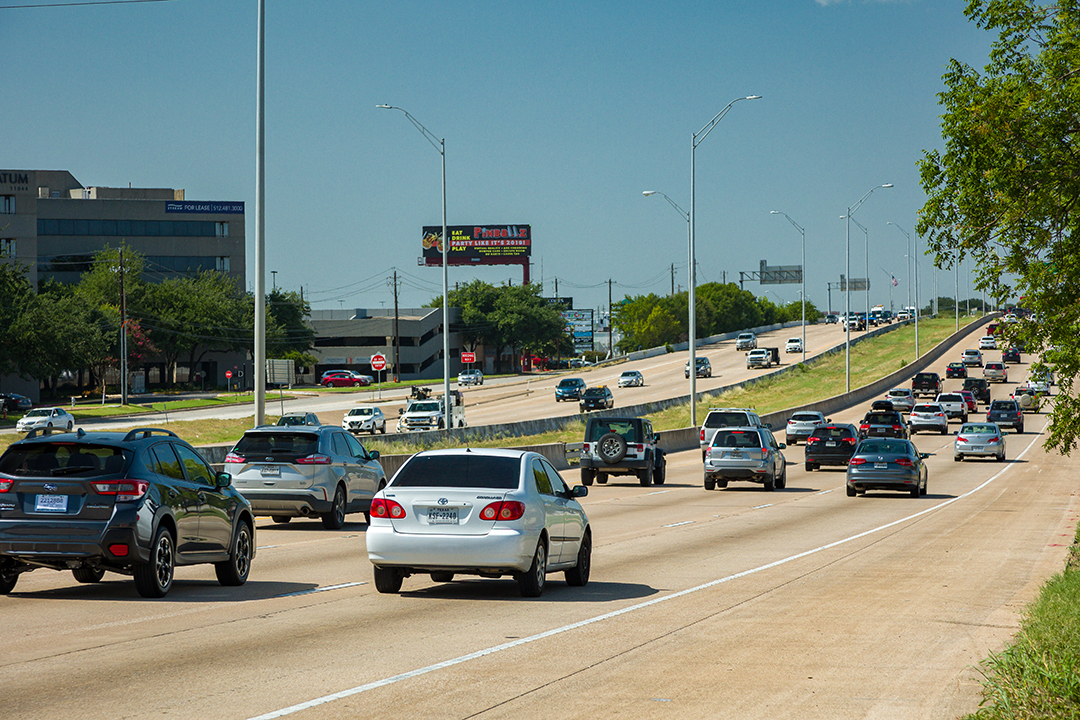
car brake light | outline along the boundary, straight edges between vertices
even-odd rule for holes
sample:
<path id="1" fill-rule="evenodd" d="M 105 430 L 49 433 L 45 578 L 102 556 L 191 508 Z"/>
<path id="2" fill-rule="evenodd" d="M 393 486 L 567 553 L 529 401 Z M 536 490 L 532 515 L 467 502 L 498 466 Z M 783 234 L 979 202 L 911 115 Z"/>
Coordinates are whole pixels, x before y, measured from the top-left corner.
<path id="1" fill-rule="evenodd" d="M 968 442 L 968 438 L 961 436 L 958 435 L 956 439 L 957 442 L 961 442 L 964 443 Z"/>
<path id="2" fill-rule="evenodd" d="M 854 457 L 849 460 L 849 465 L 861 465 L 866 463 L 866 460 L 864 458 Z"/>
<path id="3" fill-rule="evenodd" d="M 769 448 L 765 447 L 761 447 L 762 456 L 764 457 L 768 456 L 769 452 Z"/>
<path id="4" fill-rule="evenodd" d="M 149 487 L 149 482 L 141 480 L 120 480 L 107 482 L 95 482 L 91 484 L 97 493 L 103 495 L 114 495 L 117 502 L 128 502 L 138 500 L 145 495 Z"/>
<path id="5" fill-rule="evenodd" d="M 524 503 L 516 501 L 499 501 L 488 504 L 480 513 L 480 518 L 484 520 L 495 521 L 511 521 L 520 519 L 524 515 L 525 507 Z"/>
<path id="6" fill-rule="evenodd" d="M 860 425 L 860 430 L 868 430 L 870 426 L 868 423 L 864 423 Z"/>
<path id="7" fill-rule="evenodd" d="M 304 465 L 308 464 L 317 465 L 327 465 L 332 464 L 331 458 L 329 456 L 318 454 L 314 454 L 302 458 L 298 458 L 295 463 Z"/>
<path id="8" fill-rule="evenodd" d="M 807 439 L 807 443 L 821 442 L 821 438 L 814 436 L 812 436 Z"/>
<path id="9" fill-rule="evenodd" d="M 382 498 L 376 498 L 372 500 L 370 511 L 370 515 L 374 517 L 400 519 L 406 517 L 406 511 L 400 504 L 393 500 Z"/>
<path id="10" fill-rule="evenodd" d="M 4 493 L 9 491 L 13 487 L 14 479 L 4 478 L 0 478 L 0 493 Z"/>
<path id="11" fill-rule="evenodd" d="M 635 444 L 634 447 L 636 451 L 636 452 L 640 453 L 644 452 L 644 445 L 642 444 Z"/>
<path id="12" fill-rule="evenodd" d="M 227 463 L 241 463 L 245 462 L 245 456 L 241 454 L 235 452 L 231 452 L 226 455 L 224 462 Z"/>
<path id="13" fill-rule="evenodd" d="M 591 444 L 587 442 L 583 444 L 583 451 L 586 452 L 590 452 Z"/>
<path id="14" fill-rule="evenodd" d="M 847 437 L 849 438 L 843 438 L 843 441 L 853 446 L 857 444 L 857 439 L 852 437 Z"/>
<path id="15" fill-rule="evenodd" d="M 911 459 L 904 457 L 902 457 L 895 460 L 896 464 L 905 467 L 910 467 L 914 465 Z"/>
<path id="16" fill-rule="evenodd" d="M 703 427 L 700 432 L 700 441 L 704 441 L 705 439 L 705 430 Z"/>
<path id="17" fill-rule="evenodd" d="M 944 417 L 944 413 L 937 413 L 936 412 L 935 417 Z"/>
<path id="18" fill-rule="evenodd" d="M 989 441 L 991 443 L 996 443 L 1001 441 L 1001 440 L 1000 436 L 996 436 Z"/>
<path id="19" fill-rule="evenodd" d="M 902 428 L 902 426 L 895 424 L 891 425 L 892 429 L 896 431 L 900 431 Z"/>

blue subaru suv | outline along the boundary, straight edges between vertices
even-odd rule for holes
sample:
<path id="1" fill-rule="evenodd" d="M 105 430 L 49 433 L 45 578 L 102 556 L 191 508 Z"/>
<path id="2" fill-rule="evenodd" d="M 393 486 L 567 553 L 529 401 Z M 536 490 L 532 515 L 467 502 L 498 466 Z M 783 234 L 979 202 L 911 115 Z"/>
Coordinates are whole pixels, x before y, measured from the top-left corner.
<path id="1" fill-rule="evenodd" d="M 38 569 L 70 570 L 78 583 L 98 583 L 107 571 L 133 576 L 136 589 L 142 597 L 163 598 L 172 587 L 176 566 L 213 563 L 218 581 L 225 586 L 240 586 L 247 580 L 255 550 L 255 523 L 249 502 L 233 488 L 228 473 L 216 473 L 193 447 L 166 429 L 141 428 L 126 432 L 66 432 L 32 431 L 27 438 L 12 444 L 0 457 L 0 595 L 11 593 L 20 575 Z"/>

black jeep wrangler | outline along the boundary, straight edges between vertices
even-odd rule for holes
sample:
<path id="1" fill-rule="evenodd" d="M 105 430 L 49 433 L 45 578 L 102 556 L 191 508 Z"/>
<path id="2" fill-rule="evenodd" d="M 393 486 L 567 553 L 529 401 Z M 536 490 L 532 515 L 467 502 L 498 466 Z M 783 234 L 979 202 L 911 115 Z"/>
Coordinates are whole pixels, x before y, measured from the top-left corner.
<path id="1" fill-rule="evenodd" d="M 590 417 L 587 421 L 584 440 L 580 457 L 581 478 L 583 485 L 592 486 L 594 478 L 599 484 L 606 484 L 610 475 L 636 475 L 641 485 L 664 484 L 666 473 L 666 462 L 665 451 L 658 447 L 658 437 L 648 420 L 634 417 Z"/>

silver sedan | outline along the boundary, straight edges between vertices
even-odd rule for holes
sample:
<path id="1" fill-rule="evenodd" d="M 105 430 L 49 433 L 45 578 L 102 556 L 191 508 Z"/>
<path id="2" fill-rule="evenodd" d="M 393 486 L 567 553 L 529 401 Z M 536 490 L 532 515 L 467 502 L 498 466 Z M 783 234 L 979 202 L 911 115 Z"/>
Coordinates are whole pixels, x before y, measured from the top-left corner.
<path id="1" fill-rule="evenodd" d="M 984 423 L 966 423 L 960 428 L 954 443 L 954 461 L 958 462 L 969 456 L 994 456 L 998 462 L 1004 462 L 1006 455 L 1006 440 L 1004 434 L 996 423 L 986 422 Z"/>
<path id="2" fill-rule="evenodd" d="M 588 582 L 591 565 L 591 526 L 577 499 L 588 494 L 585 486 L 568 487 L 554 467 L 540 454 L 525 451 L 471 448 L 420 452 L 410 458 L 372 502 L 371 522 L 365 537 L 369 559 L 373 565 L 376 589 L 383 594 L 400 592 L 403 579 L 414 574 L 429 574 L 434 582 L 451 582 L 456 574 L 515 578 L 523 597 L 538 597 L 543 592 L 548 572 L 563 571 L 568 585 L 583 586 Z"/>

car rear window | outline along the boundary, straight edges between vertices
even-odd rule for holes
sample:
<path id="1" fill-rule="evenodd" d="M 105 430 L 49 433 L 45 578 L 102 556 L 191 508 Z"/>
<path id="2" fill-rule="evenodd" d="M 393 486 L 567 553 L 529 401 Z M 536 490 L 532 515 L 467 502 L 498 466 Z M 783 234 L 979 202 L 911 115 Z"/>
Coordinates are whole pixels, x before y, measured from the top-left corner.
<path id="1" fill-rule="evenodd" d="M 819 428 L 814 433 L 815 437 L 833 439 L 853 438 L 855 434 L 852 428 L 843 426 L 827 426 L 829 427 Z"/>
<path id="2" fill-rule="evenodd" d="M 891 412 L 879 412 L 875 413 L 868 413 L 864 421 L 870 424 L 887 424 L 889 425 L 900 422 L 899 416 L 895 413 Z"/>
<path id="3" fill-rule="evenodd" d="M 450 455 L 417 455 L 405 463 L 393 479 L 391 487 L 425 487 L 515 489 L 519 486 L 520 459 L 515 457 L 496 457 L 462 453 Z"/>
<path id="4" fill-rule="evenodd" d="M 757 432 L 751 431 L 727 430 L 720 430 L 713 436 L 712 447 L 760 448 L 764 446 L 762 441 Z"/>
<path id="5" fill-rule="evenodd" d="M 318 433 L 250 432 L 244 435 L 234 449 L 233 453 L 256 460 L 268 458 L 278 461 L 290 461 L 318 453 Z"/>
<path id="6" fill-rule="evenodd" d="M 0 458 L 0 473 L 13 476 L 60 476 L 93 477 L 116 474 L 122 471 L 131 452 L 116 447 L 90 444 L 56 442 L 52 443 L 37 443 L 11 446 Z"/>
<path id="7" fill-rule="evenodd" d="M 746 426 L 752 424 L 746 412 L 710 412 L 705 419 L 704 427 L 711 428 L 716 428 L 738 426 Z"/>
<path id="8" fill-rule="evenodd" d="M 889 391 L 887 395 L 890 397 L 910 397 L 910 391 L 902 389 L 895 389 Z"/>
<path id="9" fill-rule="evenodd" d="M 792 415 L 791 419 L 798 422 L 805 422 L 820 421 L 821 418 L 818 415 L 805 413 L 797 413 Z"/>
<path id="10" fill-rule="evenodd" d="M 596 442 L 603 436 L 609 433 L 614 433 L 620 435 L 629 442 L 640 442 L 639 437 L 635 423 L 630 421 L 625 421 L 605 419 L 593 422 L 590 426 L 585 440 L 589 442 Z"/>
<path id="11" fill-rule="evenodd" d="M 942 412 L 942 408 L 938 405 L 921 404 L 923 405 L 917 405 L 913 408 L 913 412 L 918 413 L 935 413 Z"/>
<path id="12" fill-rule="evenodd" d="M 1017 409 L 1017 405 L 1015 401 L 995 401 L 990 404 L 989 411 L 1014 411 Z"/>
<path id="13" fill-rule="evenodd" d="M 864 441 L 857 449 L 857 454 L 909 454 L 909 447 L 906 442 L 894 441 L 890 442 L 872 441 Z"/>
<path id="14" fill-rule="evenodd" d="M 917 373 L 914 380 L 930 381 L 939 379 L 936 373 Z"/>
<path id="15" fill-rule="evenodd" d="M 997 426 L 986 424 L 980 425 L 966 425 L 962 427 L 960 431 L 961 433 L 982 434 L 996 434 L 998 430 Z"/>
<path id="16" fill-rule="evenodd" d="M 938 399 L 941 402 L 964 402 L 963 396 L 956 394 L 941 394 Z"/>

